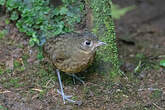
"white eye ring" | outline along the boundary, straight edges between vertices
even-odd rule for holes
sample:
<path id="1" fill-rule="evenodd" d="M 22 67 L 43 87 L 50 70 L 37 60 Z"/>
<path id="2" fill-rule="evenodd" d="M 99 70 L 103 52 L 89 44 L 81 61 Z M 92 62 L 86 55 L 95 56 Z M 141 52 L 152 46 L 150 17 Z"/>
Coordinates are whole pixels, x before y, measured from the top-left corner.
<path id="1" fill-rule="evenodd" d="M 92 46 L 92 41 L 87 40 L 84 42 L 84 46 Z"/>

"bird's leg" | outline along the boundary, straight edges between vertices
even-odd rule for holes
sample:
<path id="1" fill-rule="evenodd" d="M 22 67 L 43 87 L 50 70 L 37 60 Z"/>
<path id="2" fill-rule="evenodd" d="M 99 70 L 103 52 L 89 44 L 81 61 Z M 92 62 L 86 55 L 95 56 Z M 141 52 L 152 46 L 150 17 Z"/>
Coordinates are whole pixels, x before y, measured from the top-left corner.
<path id="1" fill-rule="evenodd" d="M 75 77 L 72 76 L 74 86 L 76 84 Z"/>
<path id="2" fill-rule="evenodd" d="M 56 70 L 58 77 L 61 91 L 57 90 L 58 93 L 61 94 L 61 95 L 63 99 L 64 104 L 65 104 L 65 100 L 66 100 L 73 103 L 77 102 L 68 98 L 71 98 L 73 96 L 66 96 L 63 91 L 63 88 L 60 75 L 60 72 L 57 68 Z"/>
<path id="3" fill-rule="evenodd" d="M 75 85 L 75 79 L 77 79 L 79 81 L 83 84 L 85 84 L 84 81 L 74 74 L 71 74 L 72 78 L 73 76 L 73 81 Z"/>

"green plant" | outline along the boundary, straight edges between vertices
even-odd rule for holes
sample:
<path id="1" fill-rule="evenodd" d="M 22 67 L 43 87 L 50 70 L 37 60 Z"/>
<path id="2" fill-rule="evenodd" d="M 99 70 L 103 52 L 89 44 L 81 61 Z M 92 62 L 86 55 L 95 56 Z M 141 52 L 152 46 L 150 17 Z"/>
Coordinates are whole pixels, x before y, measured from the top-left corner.
<path id="1" fill-rule="evenodd" d="M 120 19 L 120 17 L 124 15 L 129 11 L 133 10 L 135 7 L 136 6 L 129 6 L 124 8 L 120 8 L 119 5 L 115 4 L 112 4 L 112 9 L 111 7 L 112 12 L 111 10 L 112 18 L 116 19 Z"/>
<path id="2" fill-rule="evenodd" d="M 152 92 L 151 97 L 151 98 L 156 99 L 161 98 L 162 94 L 162 91 L 160 90 L 156 90 Z"/>
<path id="3" fill-rule="evenodd" d="M 45 95 L 47 92 L 47 90 L 45 89 L 39 92 L 39 98 L 42 99 Z"/>
<path id="4" fill-rule="evenodd" d="M 22 62 L 15 60 L 14 61 L 14 67 L 15 71 L 17 71 L 21 72 L 25 70 L 25 67 L 22 63 Z"/>
<path id="5" fill-rule="evenodd" d="M 164 66 L 160 64 L 164 62 L 161 62 L 161 60 L 159 65 L 158 62 L 151 60 L 151 58 L 146 56 L 142 53 L 137 53 L 134 60 L 137 66 L 134 70 L 134 74 L 135 72 L 136 74 L 140 73 L 145 70 L 152 69 L 159 70 L 161 65 L 162 67 Z M 138 61 L 138 65 L 137 63 Z"/>
<path id="6" fill-rule="evenodd" d="M 10 23 L 9 19 L 5 19 L 5 24 L 9 25 L 8 24 Z"/>
<path id="7" fill-rule="evenodd" d="M 4 5 L 5 4 L 5 0 L 0 0 L 0 5 Z"/>
<path id="8" fill-rule="evenodd" d="M 62 0 L 63 4 L 61 6 L 55 7 L 50 7 L 49 4 L 49 0 L 0 0 L 0 5 L 1 5 L 5 6 L 7 10 L 10 14 L 10 20 L 14 21 L 16 24 L 16 25 L 20 32 L 24 32 L 27 36 L 30 36 L 29 44 L 32 46 L 36 45 L 34 44 L 41 45 L 45 42 L 46 38 L 53 37 L 51 36 L 56 36 L 63 33 L 73 31 L 74 24 L 80 22 L 82 14 L 83 6 L 84 5 L 80 2 L 75 0 Z"/>
<path id="9" fill-rule="evenodd" d="M 160 61 L 160 66 L 165 67 L 165 59 L 163 60 Z"/>
<path id="10" fill-rule="evenodd" d="M 52 72 L 53 71 L 52 68 L 48 68 L 51 69 L 48 71 L 52 71 L 50 72 L 48 72 L 44 69 L 39 69 L 41 70 L 37 71 L 36 76 L 37 74 L 37 78 L 38 76 L 40 80 L 38 80 L 38 83 L 43 89 L 48 88 L 50 88 L 48 87 L 52 84 L 50 83 L 51 84 L 48 83 L 50 80 L 55 81 L 57 80 L 57 77 L 53 74 L 51 74 Z"/>
<path id="11" fill-rule="evenodd" d="M 1 105 L 0 106 L 0 110 L 9 110 L 7 108 Z"/>
<path id="12" fill-rule="evenodd" d="M 42 60 L 44 58 L 42 48 L 38 48 L 38 50 L 37 59 Z"/>
<path id="13" fill-rule="evenodd" d="M 16 77 L 12 77 L 12 78 L 7 79 L 9 80 L 4 80 L 3 82 L 3 86 L 6 88 L 11 88 L 12 87 L 17 88 L 25 86 L 24 85 L 24 83 L 20 83 L 20 80 L 22 80 Z"/>
<path id="14" fill-rule="evenodd" d="M 4 71 L 0 66 L 0 74 L 1 76 L 4 72 Z"/>
<path id="15" fill-rule="evenodd" d="M 5 36 L 8 32 L 7 30 L 3 30 L 1 31 L 0 32 L 0 39 L 4 38 Z"/>

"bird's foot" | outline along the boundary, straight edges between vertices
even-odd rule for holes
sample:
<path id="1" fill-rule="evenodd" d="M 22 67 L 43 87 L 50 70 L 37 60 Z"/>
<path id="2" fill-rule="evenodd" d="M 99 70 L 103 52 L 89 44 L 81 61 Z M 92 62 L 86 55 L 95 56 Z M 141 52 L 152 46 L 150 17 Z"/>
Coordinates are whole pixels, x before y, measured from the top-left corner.
<path id="1" fill-rule="evenodd" d="M 75 101 L 71 99 L 69 99 L 73 96 L 69 96 L 65 95 L 62 91 L 61 93 L 57 88 L 57 92 L 62 96 L 64 104 L 65 104 L 65 100 L 67 100 L 67 101 L 72 103 L 76 103 L 76 101 Z"/>
<path id="2" fill-rule="evenodd" d="M 64 104 L 65 104 L 65 100 L 67 100 L 69 102 L 74 103 L 80 105 L 83 103 L 80 101 L 76 101 L 69 99 L 73 96 L 66 96 L 63 91 L 63 88 L 61 80 L 60 73 L 58 69 L 56 69 L 56 70 L 58 77 L 61 90 L 62 91 L 57 90 L 58 93 L 62 96 Z"/>
<path id="3" fill-rule="evenodd" d="M 73 78 L 73 82 L 75 85 L 75 79 L 79 81 L 83 84 L 85 84 L 85 82 L 77 76 L 73 74 L 71 75 Z"/>

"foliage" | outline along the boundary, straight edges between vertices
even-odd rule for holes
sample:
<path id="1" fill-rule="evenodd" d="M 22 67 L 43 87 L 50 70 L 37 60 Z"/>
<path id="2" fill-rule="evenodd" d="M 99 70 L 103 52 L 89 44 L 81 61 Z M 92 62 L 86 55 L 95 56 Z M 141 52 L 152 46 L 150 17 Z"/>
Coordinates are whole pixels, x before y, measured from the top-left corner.
<path id="1" fill-rule="evenodd" d="M 5 19 L 5 24 L 9 25 L 8 24 L 10 23 L 9 19 Z"/>
<path id="2" fill-rule="evenodd" d="M 3 107 L 5 106 L 0 105 L 0 110 L 7 110 L 7 108 Z"/>
<path id="3" fill-rule="evenodd" d="M 118 55 L 118 51 L 116 45 L 116 38 L 114 30 L 114 24 L 112 20 L 111 11 L 111 1 L 109 0 L 91 0 L 90 3 L 90 5 L 93 10 L 94 20 L 95 24 L 95 28 L 92 30 L 97 34 L 95 35 L 100 36 L 100 39 L 108 44 L 102 48 L 98 53 L 99 53 L 99 56 L 103 58 L 105 62 L 111 62 L 113 65 L 111 72 L 110 72 L 112 77 L 113 76 L 117 75 L 120 71 L 119 66 Z M 109 67 L 108 69 L 110 69 Z"/>
<path id="4" fill-rule="evenodd" d="M 120 17 L 124 15 L 129 11 L 133 10 L 135 7 L 136 6 L 129 6 L 124 8 L 120 8 L 117 4 L 112 4 L 112 6 L 111 4 L 112 8 L 111 11 L 112 9 L 111 13 L 113 18 L 116 19 L 120 19 Z"/>
<path id="5" fill-rule="evenodd" d="M 38 50 L 37 59 L 41 61 L 44 57 L 43 54 L 42 48 L 38 48 Z"/>
<path id="6" fill-rule="evenodd" d="M 134 74 L 138 75 L 138 74 L 142 73 L 142 72 L 150 69 L 154 69 L 159 70 L 160 68 L 161 67 L 157 64 L 158 63 L 150 59 L 150 57 L 148 57 L 142 53 L 137 53 L 134 60 L 136 65 L 137 65 L 135 69 L 134 70 Z"/>
<path id="7" fill-rule="evenodd" d="M 5 4 L 5 0 L 0 0 L 0 5 L 4 5 Z"/>
<path id="8" fill-rule="evenodd" d="M 4 72 L 2 68 L 0 66 L 0 74 L 1 76 Z"/>
<path id="9" fill-rule="evenodd" d="M 4 38 L 5 36 L 8 32 L 7 30 L 3 30 L 1 31 L 0 32 L 0 39 Z"/>
<path id="10" fill-rule="evenodd" d="M 22 64 L 22 61 L 14 60 L 13 64 L 14 66 L 15 71 L 22 72 L 26 69 L 25 68 L 24 64 Z"/>
<path id="11" fill-rule="evenodd" d="M 31 37 L 29 42 L 30 42 L 31 47 L 32 46 L 36 45 L 34 44 L 41 45 L 45 42 L 46 38 L 53 37 L 51 36 L 56 36 L 62 33 L 69 32 L 73 30 L 73 24 L 76 23 L 80 22 L 82 14 L 81 13 L 83 9 L 83 5 L 81 2 L 74 0 L 69 1 L 65 0 L 63 0 L 63 4 L 61 6 L 55 7 L 50 7 L 49 4 L 49 0 L 0 0 L 0 5 L 5 5 L 5 6 L 10 14 L 10 20 L 16 22 L 16 25 L 20 32 L 24 32 L 27 35 Z"/>
<path id="12" fill-rule="evenodd" d="M 152 92 L 151 97 L 151 98 L 156 99 L 160 99 L 163 93 L 161 90 L 156 90 Z"/>
<path id="13" fill-rule="evenodd" d="M 165 67 L 165 59 L 163 60 L 160 61 L 160 66 Z"/>

